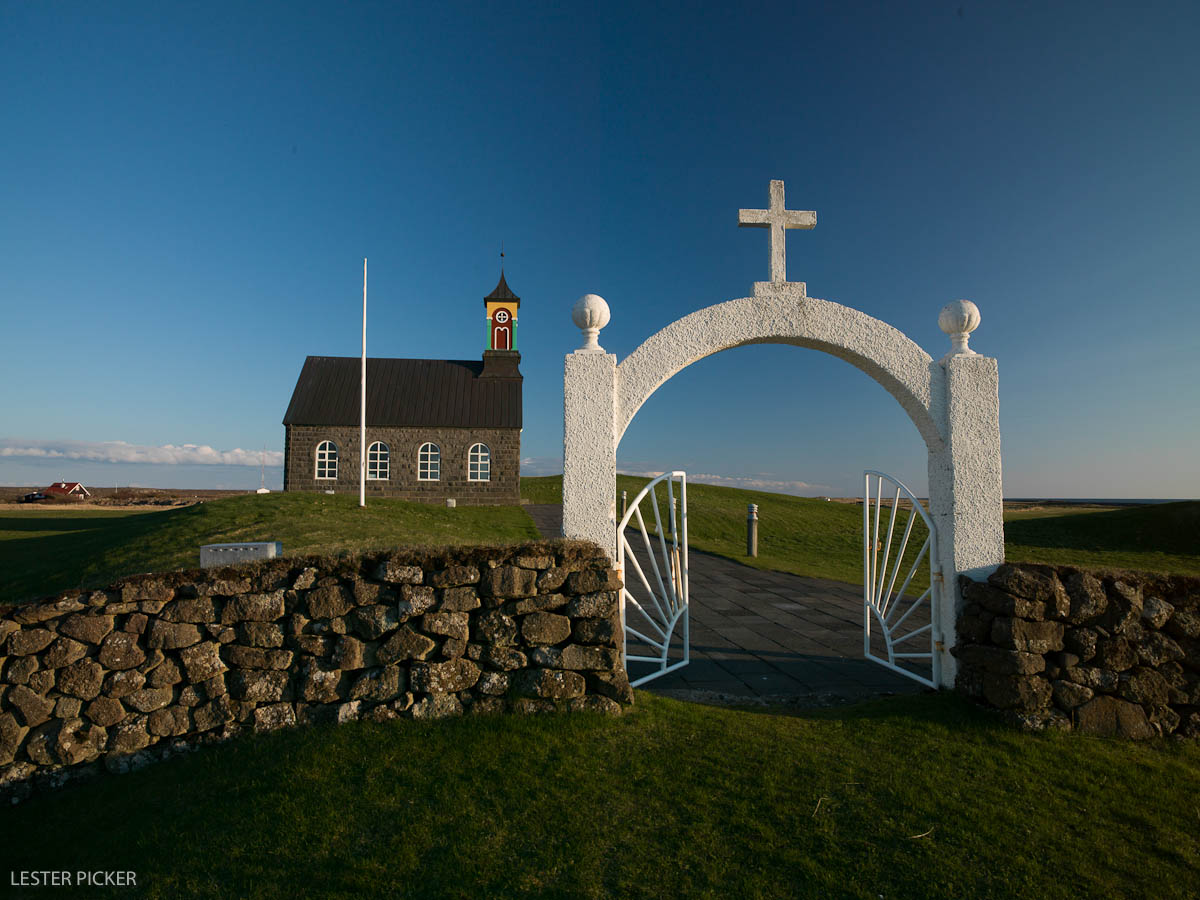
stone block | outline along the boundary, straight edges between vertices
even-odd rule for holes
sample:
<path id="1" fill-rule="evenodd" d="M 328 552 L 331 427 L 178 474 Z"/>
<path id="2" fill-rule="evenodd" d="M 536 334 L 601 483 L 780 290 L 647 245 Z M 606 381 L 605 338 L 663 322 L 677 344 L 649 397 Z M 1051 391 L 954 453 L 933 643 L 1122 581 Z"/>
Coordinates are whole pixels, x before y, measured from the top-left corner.
<path id="1" fill-rule="evenodd" d="M 59 626 L 59 633 L 89 644 L 98 644 L 113 630 L 115 621 L 114 616 L 88 613 L 80 613 L 67 617 Z"/>
<path id="2" fill-rule="evenodd" d="M 587 712 L 598 713 L 611 716 L 618 716 L 622 714 L 622 706 L 614 700 L 607 697 L 595 695 L 589 695 L 572 699 L 566 704 L 569 712 Z"/>
<path id="3" fill-rule="evenodd" d="M 41 658 L 41 666 L 48 669 L 56 669 L 70 664 L 84 657 L 88 651 L 88 645 L 67 637 L 59 637 L 54 642 L 43 654 Z"/>
<path id="4" fill-rule="evenodd" d="M 545 570 L 554 566 L 554 556 L 518 556 L 512 561 L 519 567 L 541 570 Z"/>
<path id="5" fill-rule="evenodd" d="M 436 601 L 435 589 L 427 586 L 404 584 L 401 589 L 401 598 L 396 605 L 399 616 L 407 617 L 421 614 L 432 608 Z"/>
<path id="6" fill-rule="evenodd" d="M 475 686 L 475 690 L 484 695 L 497 696 L 503 696 L 508 692 L 511 681 L 510 676 L 504 673 L 487 671 L 481 674 Z"/>
<path id="7" fill-rule="evenodd" d="M 1107 609 L 1099 621 L 1114 634 L 1125 634 L 1131 631 L 1134 626 L 1139 626 L 1144 604 L 1141 585 L 1131 585 L 1119 580 L 1104 583 L 1108 602 Z"/>
<path id="8" fill-rule="evenodd" d="M 1042 654 L 1063 649 L 1064 627 L 1062 623 L 1050 621 L 1035 622 L 1017 618 L 998 617 L 993 620 L 991 635 L 992 643 L 1003 648 L 1033 653 Z"/>
<path id="9" fill-rule="evenodd" d="M 1158 631 L 1152 631 L 1145 634 L 1135 647 L 1140 663 L 1150 666 L 1161 666 L 1167 663 L 1182 660 L 1186 655 L 1182 648 L 1175 641 Z"/>
<path id="10" fill-rule="evenodd" d="M 410 672 L 410 681 L 414 690 L 430 694 L 438 694 L 455 693 L 472 687 L 480 677 L 481 669 L 471 660 L 461 658 L 444 662 L 433 663 L 421 662 L 413 663 Z"/>
<path id="11" fill-rule="evenodd" d="M 562 587 L 570 573 L 567 568 L 553 566 L 539 573 L 536 580 L 536 587 L 539 594 L 549 593 L 557 591 Z"/>
<path id="12" fill-rule="evenodd" d="M 4 667 L 4 680 L 10 684 L 28 684 L 30 677 L 41 668 L 37 655 L 28 655 L 30 656 L 10 658 Z"/>
<path id="13" fill-rule="evenodd" d="M 259 707 L 254 710 L 254 731 L 259 732 L 264 732 L 286 727 L 294 727 L 296 723 L 296 717 L 294 709 L 290 703 L 276 703 Z"/>
<path id="14" fill-rule="evenodd" d="M 475 618 L 473 638 L 481 642 L 497 646 L 506 646 L 515 644 L 517 636 L 517 625 L 515 620 L 497 610 L 492 610 Z"/>
<path id="15" fill-rule="evenodd" d="M 520 624 L 521 634 L 526 643 L 533 645 L 551 645 L 560 643 L 570 637 L 572 629 L 572 623 L 568 617 L 551 613 L 539 612 L 529 614 L 523 617 Z"/>
<path id="16" fill-rule="evenodd" d="M 26 628 L 12 632 L 8 640 L 8 656 L 24 656 L 34 654 L 43 650 L 55 640 L 57 634 L 45 628 Z"/>
<path id="17" fill-rule="evenodd" d="M 163 620 L 174 623 L 209 624 L 218 622 L 216 605 L 212 597 L 193 597 L 174 600 L 166 605 L 160 615 Z"/>
<path id="18" fill-rule="evenodd" d="M 16 716 L 11 712 L 1 712 L 0 717 L 0 766 L 11 764 L 14 760 L 16 752 L 24 740 L 29 730 L 27 726 L 18 721 Z"/>
<path id="19" fill-rule="evenodd" d="M 152 736 L 163 737 L 178 736 L 186 734 L 191 730 L 191 717 L 190 712 L 187 708 L 180 706 L 169 706 L 150 713 L 147 719 L 147 730 Z"/>
<path id="20" fill-rule="evenodd" d="M 1117 692 L 1122 699 L 1137 703 L 1148 708 L 1163 706 L 1168 704 L 1169 684 L 1163 676 L 1151 668 L 1141 667 L 1119 676 Z"/>
<path id="21" fill-rule="evenodd" d="M 86 604 L 77 597 L 73 596 L 65 596 L 56 600 L 40 603 L 30 604 L 16 608 L 10 613 L 12 620 L 22 625 L 31 625 L 58 618 L 66 614 L 77 612 L 86 608 Z"/>
<path id="22" fill-rule="evenodd" d="M 577 672 L 542 669 L 532 669 L 520 672 L 516 677 L 514 683 L 516 689 L 521 695 L 554 699 L 568 699 L 581 696 L 587 691 L 584 677 Z"/>
<path id="23" fill-rule="evenodd" d="M 375 640 L 389 633 L 400 625 L 400 617 L 394 604 L 372 604 L 358 607 L 347 616 L 346 621 L 348 629 L 361 638 L 368 640 Z"/>
<path id="24" fill-rule="evenodd" d="M 524 668 L 528 663 L 528 659 L 525 654 L 510 647 L 489 645 L 485 649 L 481 658 L 484 663 L 494 669 L 502 671 L 511 671 Z"/>
<path id="25" fill-rule="evenodd" d="M 1154 733 L 1141 706 L 1109 696 L 1098 696 L 1073 711 L 1072 719 L 1075 729 L 1085 733 L 1106 736 L 1114 736 L 1138 740 L 1153 738 Z"/>
<path id="26" fill-rule="evenodd" d="M 1144 623 L 1154 629 L 1161 629 L 1166 623 L 1174 612 L 1174 606 L 1160 597 L 1149 596 L 1144 598 L 1142 617 Z"/>
<path id="27" fill-rule="evenodd" d="M 193 710 L 193 720 L 195 729 L 200 732 L 210 731 L 232 721 L 234 717 L 232 702 L 228 696 L 221 696 Z"/>
<path id="28" fill-rule="evenodd" d="M 553 700 L 538 698 L 519 697 L 510 700 L 510 711 L 516 714 L 524 715 L 551 714 L 557 712 L 557 706 Z"/>
<path id="29" fill-rule="evenodd" d="M 351 594 L 341 584 L 321 584 L 311 590 L 307 597 L 307 611 L 310 619 L 330 619 L 343 616 L 354 608 Z"/>
<path id="30" fill-rule="evenodd" d="M 355 670 L 364 668 L 369 664 L 366 659 L 366 645 L 361 641 L 353 637 L 342 635 L 337 640 L 332 655 L 333 666 L 342 670 Z"/>
<path id="31" fill-rule="evenodd" d="M 378 648 L 376 656 L 379 663 L 385 665 L 404 660 L 418 660 L 427 658 L 438 645 L 435 641 L 405 625 L 402 627 Z"/>
<path id="32" fill-rule="evenodd" d="M 522 615 L 534 612 L 539 612 L 559 609 L 566 606 L 570 598 L 560 593 L 540 593 L 536 596 L 507 603 L 502 607 L 502 611 L 510 615 Z"/>
<path id="33" fill-rule="evenodd" d="M 233 597 L 227 602 L 221 614 L 221 624 L 230 625 L 248 621 L 273 622 L 286 615 L 285 593 L 282 589 L 267 593 L 245 594 Z"/>
<path id="34" fill-rule="evenodd" d="M 1030 675 L 1045 671 L 1045 660 L 1043 655 L 994 647 L 974 645 L 960 645 L 951 650 L 962 666 L 978 668 L 983 671 L 996 674 Z"/>
<path id="35" fill-rule="evenodd" d="M 231 667 L 261 669 L 272 669 L 283 670 L 289 668 L 294 658 L 294 653 L 289 650 L 279 650 L 251 647 L 235 644 L 223 645 L 220 656 Z"/>
<path id="36" fill-rule="evenodd" d="M 615 570 L 611 569 L 600 570 L 592 569 L 570 572 L 565 583 L 567 593 L 578 595 L 617 591 L 621 589 L 622 584 Z"/>
<path id="37" fill-rule="evenodd" d="M 1064 648 L 1078 656 L 1083 663 L 1092 659 L 1095 655 L 1099 638 L 1099 634 L 1094 628 L 1068 628 L 1064 635 Z"/>
<path id="38" fill-rule="evenodd" d="M 120 723 L 126 717 L 127 713 L 121 701 L 108 697 L 100 696 L 90 702 L 84 710 L 84 714 L 92 721 L 103 727 L 107 727 Z"/>
<path id="39" fill-rule="evenodd" d="M 314 663 L 310 662 L 305 668 L 302 678 L 301 687 L 301 695 L 304 700 L 311 703 L 332 703 L 342 699 L 341 686 L 345 676 L 341 670 L 328 670 Z"/>
<path id="40" fill-rule="evenodd" d="M 1025 710 L 1040 710 L 1050 705 L 1052 697 L 1051 685 L 1042 677 L 1034 675 L 1002 675 L 990 673 L 984 677 L 983 685 L 984 695 L 988 702 L 1001 709 L 1018 708 Z"/>
<path id="41" fill-rule="evenodd" d="M 454 565 L 442 570 L 430 573 L 429 584 L 434 587 L 443 588 L 477 584 L 480 580 L 480 572 L 476 566 Z"/>
<path id="42" fill-rule="evenodd" d="M 964 578 L 962 582 L 962 593 L 965 601 L 976 603 L 983 609 L 995 615 L 1013 616 L 1036 621 L 1045 620 L 1045 603 L 1038 601 L 1034 601 L 1014 596 L 989 584 Z"/>
<path id="43" fill-rule="evenodd" d="M 200 631 L 196 625 L 165 622 L 161 619 L 156 619 L 150 625 L 150 629 L 146 637 L 146 646 L 151 649 L 174 650 L 183 647 L 191 647 L 193 643 L 200 643 Z"/>
<path id="44" fill-rule="evenodd" d="M 310 634 L 300 634 L 293 636 L 290 640 L 291 645 L 300 653 L 313 656 L 322 657 L 329 655 L 331 645 L 331 638 Z"/>
<path id="45" fill-rule="evenodd" d="M 1167 633 L 1178 639 L 1194 639 L 1200 637 L 1200 614 L 1193 610 L 1176 608 L 1166 625 Z"/>
<path id="46" fill-rule="evenodd" d="M 569 601 L 566 612 L 571 618 L 602 618 L 614 616 L 618 613 L 618 593 L 614 591 L 603 591 L 579 596 Z"/>
<path id="47" fill-rule="evenodd" d="M 289 673 L 277 670 L 255 669 L 235 669 L 228 674 L 228 689 L 233 699 L 247 701 L 254 703 L 269 703 L 282 701 L 289 679 Z"/>
<path id="48" fill-rule="evenodd" d="M 383 702 L 395 699 L 407 690 L 407 679 L 404 670 L 399 666 L 392 665 L 380 668 L 368 669 L 360 674 L 350 688 L 349 694 L 350 700 L 364 700 L 370 702 Z"/>
<path id="49" fill-rule="evenodd" d="M 62 669 L 57 680 L 59 692 L 85 700 L 90 700 L 99 695 L 104 682 L 104 671 L 101 665 L 91 659 L 83 658 Z"/>
<path id="50" fill-rule="evenodd" d="M 1090 688 L 1070 681 L 1058 680 L 1051 684 L 1053 701 L 1060 708 L 1069 711 L 1091 700 L 1095 692 Z"/>
<path id="51" fill-rule="evenodd" d="M 268 649 L 277 649 L 283 646 L 284 636 L 282 627 L 275 623 L 253 622 L 245 622 L 238 626 L 236 637 L 243 645 Z"/>
<path id="52" fill-rule="evenodd" d="M 497 567 L 488 571 L 481 580 L 480 593 L 486 598 L 493 600 L 516 599 L 533 596 L 537 591 L 536 583 L 538 572 L 507 565 Z"/>
<path id="53" fill-rule="evenodd" d="M 1131 668 L 1137 661 L 1136 651 L 1129 641 L 1122 637 L 1098 638 L 1096 652 L 1092 662 L 1096 666 L 1119 672 Z"/>
<path id="54" fill-rule="evenodd" d="M 215 642 L 209 641 L 186 648 L 180 652 L 180 657 L 185 669 L 189 681 L 198 682 L 207 680 L 226 671 L 226 666 L 221 658 L 221 645 Z"/>
<path id="55" fill-rule="evenodd" d="M 613 671 L 621 666 L 620 652 L 612 648 L 571 644 L 564 647 L 538 647 L 531 650 L 530 657 L 535 665 L 547 668 L 587 671 L 591 670 L 604 671 Z"/>
<path id="56" fill-rule="evenodd" d="M 414 704 L 411 709 L 411 714 L 414 719 L 433 719 L 462 716 L 463 712 L 463 707 L 460 700 L 452 694 L 435 694 L 423 698 Z"/>
<path id="57" fill-rule="evenodd" d="M 482 605 L 474 587 L 450 587 L 441 590 L 441 600 L 438 606 L 439 610 L 449 612 L 464 612 L 476 609 Z"/>
<path id="58" fill-rule="evenodd" d="M 132 753 L 145 748 L 151 743 L 151 737 L 147 730 L 147 717 L 141 716 L 122 723 L 109 729 L 108 751 L 118 753 Z"/>
<path id="59" fill-rule="evenodd" d="M 155 688 L 175 685 L 183 680 L 183 673 L 178 663 L 173 659 L 165 659 L 162 663 L 149 672 L 147 678 L 147 685 Z"/>
<path id="60" fill-rule="evenodd" d="M 122 628 L 123 631 L 139 635 L 144 633 L 149 621 L 148 615 L 139 612 L 128 616 Z"/>
<path id="61" fill-rule="evenodd" d="M 171 687 L 155 688 L 148 687 L 132 692 L 123 699 L 124 705 L 139 712 L 148 713 L 167 706 L 174 700 L 174 691 Z"/>
<path id="62" fill-rule="evenodd" d="M 82 709 L 82 702 L 79 698 L 64 696 L 59 696 L 55 703 L 55 710 L 52 717 L 59 719 L 67 719 L 79 717 Z"/>
<path id="63" fill-rule="evenodd" d="M 104 680 L 103 691 L 106 696 L 117 698 L 123 697 L 142 687 L 145 683 L 145 675 L 135 670 L 123 670 L 108 674 Z"/>
<path id="64" fill-rule="evenodd" d="M 402 565 L 389 560 L 385 560 L 379 564 L 374 573 L 375 579 L 393 584 L 405 584 L 414 585 L 419 584 L 423 581 L 424 573 L 420 566 Z"/>
<path id="65" fill-rule="evenodd" d="M 465 612 L 440 612 L 425 614 L 422 618 L 422 629 L 432 635 L 438 635 L 457 639 L 465 642 L 470 637 L 468 624 L 469 620 L 469 614 Z"/>
<path id="66" fill-rule="evenodd" d="M 251 592 L 253 588 L 250 577 L 230 577 L 201 581 L 195 585 L 195 594 L 199 596 L 218 596 L 233 597 Z"/>

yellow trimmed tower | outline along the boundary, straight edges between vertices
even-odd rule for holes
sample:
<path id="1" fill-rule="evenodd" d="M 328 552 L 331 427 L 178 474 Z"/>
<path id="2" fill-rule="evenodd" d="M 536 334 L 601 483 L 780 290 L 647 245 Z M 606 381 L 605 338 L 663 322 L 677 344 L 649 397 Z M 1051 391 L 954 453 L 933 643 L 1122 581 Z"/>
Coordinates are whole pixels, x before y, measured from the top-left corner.
<path id="1" fill-rule="evenodd" d="M 487 322 L 487 340 L 486 349 L 490 351 L 517 351 L 516 330 L 520 298 L 511 291 L 506 282 L 502 270 L 499 282 L 494 290 L 484 298 Z"/>

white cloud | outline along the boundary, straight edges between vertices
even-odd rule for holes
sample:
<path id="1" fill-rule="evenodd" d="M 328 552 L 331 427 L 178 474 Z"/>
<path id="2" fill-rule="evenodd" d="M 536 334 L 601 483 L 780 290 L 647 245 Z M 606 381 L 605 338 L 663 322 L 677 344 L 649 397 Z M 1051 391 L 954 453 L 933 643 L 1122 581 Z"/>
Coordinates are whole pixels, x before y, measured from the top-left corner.
<path id="1" fill-rule="evenodd" d="M 174 465 L 182 464 L 252 466 L 283 466 L 283 452 L 235 449 L 219 450 L 207 445 L 190 444 L 153 446 L 137 445 L 122 441 L 101 442 L 32 440 L 0 438 L 0 457 L 47 459 L 82 460 L 99 462 Z"/>

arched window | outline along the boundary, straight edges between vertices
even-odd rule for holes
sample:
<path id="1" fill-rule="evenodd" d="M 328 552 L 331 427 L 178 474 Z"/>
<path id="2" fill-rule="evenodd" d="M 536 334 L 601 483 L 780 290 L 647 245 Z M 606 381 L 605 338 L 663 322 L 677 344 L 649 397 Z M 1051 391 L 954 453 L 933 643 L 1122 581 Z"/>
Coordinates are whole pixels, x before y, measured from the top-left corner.
<path id="1" fill-rule="evenodd" d="M 428 442 L 420 445 L 418 461 L 418 481 L 435 481 L 440 480 L 440 448 L 435 444 Z"/>
<path id="2" fill-rule="evenodd" d="M 469 449 L 468 466 L 468 481 L 490 481 L 490 450 L 485 444 L 477 443 Z"/>
<path id="3" fill-rule="evenodd" d="M 316 478 L 333 480 L 337 478 L 338 458 L 338 451 L 336 445 L 331 441 L 323 441 L 318 445 L 316 453 Z"/>
<path id="4" fill-rule="evenodd" d="M 389 460 L 390 454 L 388 444 L 381 442 L 374 442 L 369 446 L 368 451 L 367 480 L 387 480 L 389 476 Z"/>

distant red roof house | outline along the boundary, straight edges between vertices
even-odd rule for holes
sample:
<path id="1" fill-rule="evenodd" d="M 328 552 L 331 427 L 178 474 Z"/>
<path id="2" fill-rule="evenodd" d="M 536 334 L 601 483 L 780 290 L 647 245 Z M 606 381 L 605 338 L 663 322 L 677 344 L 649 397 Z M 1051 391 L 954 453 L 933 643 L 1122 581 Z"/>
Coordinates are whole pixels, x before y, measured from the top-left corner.
<path id="1" fill-rule="evenodd" d="M 80 499 L 85 499 L 91 496 L 89 491 L 79 482 L 56 482 L 42 492 L 48 496 L 71 496 Z"/>

